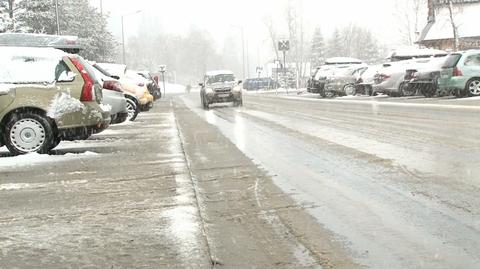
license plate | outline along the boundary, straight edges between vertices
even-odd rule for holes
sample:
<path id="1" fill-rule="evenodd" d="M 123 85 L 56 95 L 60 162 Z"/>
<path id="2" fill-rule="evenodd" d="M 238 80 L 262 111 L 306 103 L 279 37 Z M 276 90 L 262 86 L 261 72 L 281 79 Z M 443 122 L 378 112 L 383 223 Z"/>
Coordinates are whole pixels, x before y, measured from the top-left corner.
<path id="1" fill-rule="evenodd" d="M 221 98 L 229 97 L 231 95 L 229 94 L 219 94 L 218 97 Z"/>

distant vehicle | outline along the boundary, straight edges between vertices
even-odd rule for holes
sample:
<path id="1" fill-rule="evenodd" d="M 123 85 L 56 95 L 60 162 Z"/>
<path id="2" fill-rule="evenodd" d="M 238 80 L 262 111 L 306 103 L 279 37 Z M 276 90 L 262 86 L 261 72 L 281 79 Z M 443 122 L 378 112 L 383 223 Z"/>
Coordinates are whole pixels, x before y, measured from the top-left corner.
<path id="1" fill-rule="evenodd" d="M 326 79 L 325 86 L 325 95 L 331 97 L 335 95 L 341 96 L 345 96 L 345 95 L 349 96 L 356 95 L 356 83 L 361 73 L 368 68 L 364 66 L 360 67 L 356 66 L 356 67 L 343 68 L 343 69 L 339 68 L 335 69 L 331 75 Z"/>
<path id="2" fill-rule="evenodd" d="M 0 70 L 0 129 L 1 133 L 0 146 L 5 145 L 12 154 L 23 154 L 33 152 L 46 153 L 57 146 L 63 140 L 80 140 L 87 139 L 90 135 L 101 132 L 109 126 L 111 120 L 109 109 L 102 105 L 102 87 L 85 60 L 79 56 L 66 54 L 60 50 L 49 48 L 5 47 L 0 47 L 0 61 L 3 66 Z"/>
<path id="3" fill-rule="evenodd" d="M 137 71 L 137 74 L 141 75 L 143 77 L 148 81 L 147 88 L 152 95 L 154 96 L 155 100 L 156 100 L 160 99 L 162 95 L 160 85 L 159 87 L 158 81 L 158 77 L 154 77 L 147 71 Z"/>
<path id="4" fill-rule="evenodd" d="M 219 70 L 217 71 L 210 71 L 206 73 L 202 82 L 198 84 L 202 87 L 200 93 L 202 107 L 205 109 L 209 108 L 210 104 L 216 103 L 229 102 L 233 102 L 233 106 L 242 106 L 243 104 L 241 81 L 237 82 L 233 73 L 233 72 L 226 70 Z"/>
<path id="5" fill-rule="evenodd" d="M 480 96 L 480 50 L 470 50 L 464 52 L 454 53 L 450 54 L 442 67 L 441 74 L 439 81 L 439 90 L 454 90 L 456 97 L 476 96 Z"/>
<path id="6" fill-rule="evenodd" d="M 271 78 L 269 77 L 265 77 L 267 78 L 254 78 L 246 79 L 243 84 L 243 89 L 248 90 L 246 91 L 257 90 L 267 90 L 276 89 L 280 88 L 280 84 Z"/>
<path id="7" fill-rule="evenodd" d="M 432 59 L 430 63 L 422 67 L 414 69 L 409 69 L 406 71 L 405 80 L 411 90 L 420 93 L 426 97 L 432 97 L 437 94 L 438 86 L 438 82 L 442 68 L 445 63 L 446 57 Z"/>

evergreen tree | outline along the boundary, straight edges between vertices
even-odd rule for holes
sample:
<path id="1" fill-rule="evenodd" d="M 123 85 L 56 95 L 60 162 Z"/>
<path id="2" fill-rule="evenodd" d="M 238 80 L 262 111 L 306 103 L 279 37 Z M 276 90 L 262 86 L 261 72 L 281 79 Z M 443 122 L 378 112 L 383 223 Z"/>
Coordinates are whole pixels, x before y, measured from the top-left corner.
<path id="1" fill-rule="evenodd" d="M 59 12 L 60 35 L 75 35 L 79 37 L 81 43 L 84 49 L 79 53 L 87 59 L 98 61 L 112 61 L 115 54 L 116 44 L 113 36 L 107 29 L 107 24 L 106 17 L 102 16 L 94 7 L 90 6 L 88 0 L 59 0 L 58 4 Z M 26 32 L 52 34 L 57 34 L 56 18 L 55 13 L 55 4 L 53 0 L 29 0 L 27 1 L 20 1 L 18 4 L 19 11 L 16 19 L 19 26 Z"/>
<path id="2" fill-rule="evenodd" d="M 325 44 L 323 36 L 320 27 L 317 27 L 314 32 L 314 33 L 311 46 L 311 58 L 310 56 L 312 67 L 316 67 L 322 65 L 325 59 Z"/>
<path id="3" fill-rule="evenodd" d="M 326 56 L 329 57 L 333 57 L 346 56 L 345 51 L 344 40 L 342 39 L 341 32 L 339 28 L 335 28 L 331 38 L 328 43 L 326 53 L 327 51 Z"/>

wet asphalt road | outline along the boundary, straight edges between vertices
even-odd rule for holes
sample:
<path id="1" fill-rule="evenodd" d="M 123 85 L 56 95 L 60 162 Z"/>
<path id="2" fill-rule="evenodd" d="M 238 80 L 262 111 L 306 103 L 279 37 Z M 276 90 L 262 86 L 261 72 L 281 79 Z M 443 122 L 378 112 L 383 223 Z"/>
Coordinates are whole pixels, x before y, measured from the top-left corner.
<path id="1" fill-rule="evenodd" d="M 332 240 L 339 240 L 350 255 L 360 264 L 369 268 L 477 268 L 480 263 L 480 199 L 478 195 L 480 184 L 480 116 L 479 100 L 457 100 L 449 98 L 370 98 L 366 97 L 342 98 L 331 100 L 315 100 L 315 97 L 263 95 L 252 95 L 245 96 L 245 105 L 242 109 L 218 105 L 206 112 L 197 108 L 197 95 L 182 98 L 186 104 L 210 123 L 216 126 L 248 156 L 265 168 L 274 178 L 274 182 L 301 204 L 311 204 L 316 206 L 306 210 L 327 230 L 332 233 Z"/>
<path id="2" fill-rule="evenodd" d="M 115 126 L 87 141 L 62 143 L 51 155 L 35 157 L 33 162 L 0 152 L 0 268 L 466 268 L 477 268 L 480 263 L 480 200 L 478 196 L 480 184 L 480 127 L 478 100 L 423 99 L 419 98 L 403 99 L 342 98 L 335 100 L 317 100 L 315 96 L 285 96 L 248 94 L 244 98 L 245 107 L 237 108 L 219 104 L 207 111 L 201 110 L 198 92 L 189 95 L 172 96 L 158 103 L 152 111 L 141 114 L 135 123 Z"/>

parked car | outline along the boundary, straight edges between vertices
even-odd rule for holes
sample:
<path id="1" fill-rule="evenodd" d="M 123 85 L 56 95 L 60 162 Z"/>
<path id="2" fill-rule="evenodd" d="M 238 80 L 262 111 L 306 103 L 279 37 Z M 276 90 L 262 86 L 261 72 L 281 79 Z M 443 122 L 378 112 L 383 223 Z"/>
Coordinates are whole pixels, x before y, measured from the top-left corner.
<path id="1" fill-rule="evenodd" d="M 407 81 L 405 81 L 405 76 L 408 69 L 414 69 L 423 68 L 422 66 L 428 65 L 433 58 L 422 58 L 420 59 L 416 59 L 389 63 L 384 65 L 384 67 L 380 69 L 374 78 L 374 83 L 372 87 L 373 94 L 382 93 L 387 94 L 391 96 L 413 96 L 416 92 L 409 87 Z"/>
<path id="2" fill-rule="evenodd" d="M 0 47 L 0 61 L 3 66 L 0 70 L 0 129 L 1 133 L 0 146 L 5 145 L 12 154 L 23 154 L 33 152 L 46 153 L 57 146 L 61 140 L 77 140 L 86 139 L 92 134 L 101 132 L 109 126 L 111 119 L 109 110 L 101 104 L 102 100 L 102 94 L 100 82 L 95 78 L 92 70 L 83 58 L 77 55 L 70 55 L 59 50 L 50 48 Z"/>
<path id="3" fill-rule="evenodd" d="M 372 85 L 373 85 L 375 76 L 378 72 L 378 71 L 384 67 L 384 65 L 372 65 L 374 66 L 369 66 L 362 72 L 360 74 L 356 82 L 355 83 L 356 88 L 356 92 L 359 93 L 367 95 L 371 95 L 373 94 Z"/>
<path id="4" fill-rule="evenodd" d="M 154 96 L 154 100 L 156 100 L 160 99 L 162 95 L 160 86 L 159 85 L 158 80 L 158 76 L 153 77 L 148 71 L 137 71 L 137 74 L 140 75 L 148 81 L 147 86 L 148 91 L 149 89 L 150 94 Z"/>
<path id="5" fill-rule="evenodd" d="M 280 84 L 271 78 L 269 77 L 265 77 L 267 78 L 254 78 L 246 79 L 243 84 L 243 89 L 248 90 L 246 91 L 255 90 L 260 90 L 262 89 L 267 90 L 276 89 L 280 88 Z"/>
<path id="6" fill-rule="evenodd" d="M 331 97 L 335 95 L 342 96 L 349 95 L 347 96 L 356 95 L 357 92 L 355 85 L 361 73 L 368 68 L 363 66 L 362 67 L 354 66 L 355 67 L 336 68 L 330 76 L 326 79 L 325 86 L 325 95 Z"/>
<path id="7" fill-rule="evenodd" d="M 128 116 L 127 115 L 127 120 L 134 121 L 137 117 L 140 111 L 140 100 L 145 94 L 141 89 L 135 90 L 136 88 L 135 86 L 131 86 L 123 84 L 119 81 L 119 77 L 111 74 L 107 71 L 102 68 L 96 63 L 94 62 L 93 67 L 100 72 L 105 76 L 117 82 L 124 95 L 126 102 L 126 108 Z M 110 83 L 104 84 L 104 87 L 109 88 L 109 87 L 113 88 L 117 85 Z"/>
<path id="8" fill-rule="evenodd" d="M 96 66 L 97 66 L 115 78 L 121 83 L 124 90 L 133 94 L 137 97 L 138 101 L 137 107 L 142 111 L 146 111 L 150 110 L 153 106 L 154 97 L 151 95 L 146 87 L 146 83 L 144 78 L 137 74 L 133 72 L 127 72 L 126 65 L 117 64 L 101 63 L 97 63 Z"/>
<path id="9" fill-rule="evenodd" d="M 475 96 L 480 96 L 480 50 L 469 50 L 463 52 L 453 53 L 448 56 L 442 68 L 439 83 L 439 90 L 454 90 L 456 97 Z"/>
<path id="10" fill-rule="evenodd" d="M 92 66 L 91 67 L 94 71 L 96 78 L 100 81 L 103 88 L 102 92 L 103 94 L 103 103 L 111 107 L 111 124 L 118 124 L 123 122 L 128 119 L 129 114 L 127 110 L 127 103 L 121 84 L 116 80 L 103 74 L 97 69 Z"/>
<path id="11" fill-rule="evenodd" d="M 242 92 L 242 88 L 240 85 L 242 81 L 237 82 L 233 73 L 233 72 L 226 70 L 220 70 L 216 71 L 210 71 L 206 73 L 202 82 L 198 84 L 201 86 L 200 97 L 201 95 L 201 102 L 204 109 L 208 109 L 211 104 L 216 103 L 229 102 L 233 102 L 233 106 L 239 106 L 243 105 Z"/>
<path id="12" fill-rule="evenodd" d="M 427 64 L 422 67 L 410 69 L 406 70 L 405 80 L 408 85 L 407 87 L 411 89 L 411 91 L 420 93 L 426 97 L 433 97 L 437 93 L 438 87 L 438 80 L 440 76 L 441 71 L 446 59 L 445 57 L 433 59 Z"/>
<path id="13" fill-rule="evenodd" d="M 355 66 L 360 67 L 365 67 L 366 65 L 360 60 L 355 58 L 345 57 L 333 57 L 325 60 L 325 64 L 321 66 L 317 67 L 313 74 L 307 83 L 307 91 L 313 93 L 320 93 L 321 97 L 326 97 L 325 86 L 326 81 L 329 76 L 333 75 L 336 69 L 342 69 Z"/>

